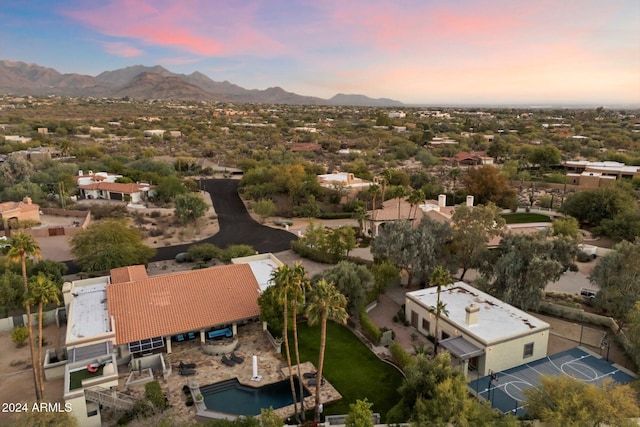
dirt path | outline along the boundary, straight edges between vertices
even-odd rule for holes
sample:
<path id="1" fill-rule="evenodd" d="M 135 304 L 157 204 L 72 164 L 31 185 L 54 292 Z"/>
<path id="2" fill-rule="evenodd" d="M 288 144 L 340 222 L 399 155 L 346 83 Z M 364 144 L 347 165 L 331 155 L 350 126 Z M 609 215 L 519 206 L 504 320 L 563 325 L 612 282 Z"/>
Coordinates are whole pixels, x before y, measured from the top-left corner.
<path id="1" fill-rule="evenodd" d="M 33 402 L 35 397 L 30 351 L 28 344 L 18 349 L 11 339 L 11 332 L 1 332 L 0 337 L 0 382 L 0 404 L 4 403 Z M 43 336 L 49 344 L 43 347 L 43 352 L 48 348 L 60 349 L 63 343 L 65 328 L 59 328 L 54 324 L 43 328 Z M 63 395 L 64 379 L 60 379 L 53 381 L 45 382 L 44 402 L 63 402 Z M 11 414 L 0 411 L 0 425 L 7 425 L 11 418 Z M 36 327 L 34 332 L 38 333 Z"/>

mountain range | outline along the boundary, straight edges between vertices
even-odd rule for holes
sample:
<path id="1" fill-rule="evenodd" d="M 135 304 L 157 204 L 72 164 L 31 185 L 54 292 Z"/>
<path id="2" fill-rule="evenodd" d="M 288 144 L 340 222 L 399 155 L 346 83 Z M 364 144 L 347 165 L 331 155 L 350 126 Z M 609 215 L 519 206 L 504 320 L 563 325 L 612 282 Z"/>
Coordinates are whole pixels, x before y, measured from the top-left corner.
<path id="1" fill-rule="evenodd" d="M 176 100 L 185 101 L 208 101 L 252 103 L 318 105 L 381 106 L 404 106 L 401 102 L 385 98 L 374 99 L 364 95 L 350 94 L 338 94 L 329 99 L 301 95 L 286 91 L 279 87 L 272 87 L 264 90 L 246 89 L 227 81 L 218 82 L 197 71 L 187 75 L 174 73 L 158 65 L 152 67 L 137 65 L 111 71 L 105 71 L 94 77 L 75 73 L 63 74 L 52 68 L 17 61 L 0 60 L 0 94 L 29 95 L 39 96 L 48 95 L 56 95 L 70 97 L 93 97 Z"/>

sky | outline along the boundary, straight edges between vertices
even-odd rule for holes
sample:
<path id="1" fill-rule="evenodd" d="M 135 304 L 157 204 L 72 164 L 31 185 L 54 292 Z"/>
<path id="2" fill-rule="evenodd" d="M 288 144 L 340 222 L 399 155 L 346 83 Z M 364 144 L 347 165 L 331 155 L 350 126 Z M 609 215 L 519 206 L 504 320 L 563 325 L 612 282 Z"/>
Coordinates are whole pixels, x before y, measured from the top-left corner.
<path id="1" fill-rule="evenodd" d="M 390 98 L 409 104 L 439 105 L 640 105 L 640 0 L 365 0 L 3 0 L 0 9 L 0 59 L 34 63 L 64 72 L 93 75 L 133 65 L 162 66 L 175 73 L 201 72 L 216 81 L 227 81 L 252 90 L 277 86 L 297 94 L 327 98 L 341 93 Z"/>

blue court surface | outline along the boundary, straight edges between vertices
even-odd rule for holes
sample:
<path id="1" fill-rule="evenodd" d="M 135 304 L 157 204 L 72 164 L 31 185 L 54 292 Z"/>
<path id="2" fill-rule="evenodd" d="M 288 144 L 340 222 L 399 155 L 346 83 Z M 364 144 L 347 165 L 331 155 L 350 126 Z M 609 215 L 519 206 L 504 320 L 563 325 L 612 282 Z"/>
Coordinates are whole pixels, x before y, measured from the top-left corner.
<path id="1" fill-rule="evenodd" d="M 531 387 L 538 387 L 540 383 L 539 377 L 543 375 L 567 375 L 586 382 L 600 385 L 605 378 L 609 378 L 619 384 L 625 384 L 631 382 L 635 377 L 613 366 L 613 363 L 587 352 L 580 348 L 574 348 L 560 353 L 498 373 L 475 380 L 469 383 L 469 388 L 477 395 L 491 403 L 492 407 L 499 410 L 503 413 L 514 413 L 520 417 L 526 414 L 524 403 L 525 397 L 523 391 Z"/>

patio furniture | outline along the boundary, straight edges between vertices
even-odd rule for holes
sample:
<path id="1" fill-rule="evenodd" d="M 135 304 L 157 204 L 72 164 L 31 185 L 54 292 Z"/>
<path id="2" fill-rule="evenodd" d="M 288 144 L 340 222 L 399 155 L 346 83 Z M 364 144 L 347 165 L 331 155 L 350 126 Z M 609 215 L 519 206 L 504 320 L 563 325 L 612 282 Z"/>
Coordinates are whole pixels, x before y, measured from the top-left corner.
<path id="1" fill-rule="evenodd" d="M 100 365 L 97 363 L 87 364 L 87 371 L 91 373 L 97 373 Z"/>
<path id="2" fill-rule="evenodd" d="M 188 340 L 192 340 L 196 338 L 196 336 L 195 332 L 188 332 L 187 334 L 187 338 Z"/>
<path id="3" fill-rule="evenodd" d="M 306 383 L 310 386 L 316 386 L 317 384 L 317 378 L 312 378 Z M 323 385 L 324 385 L 326 381 L 325 380 L 323 377 L 320 384 Z"/>
<path id="4" fill-rule="evenodd" d="M 192 369 L 196 368 L 196 364 L 194 363 L 188 363 L 186 364 L 181 361 L 178 366 L 179 369 Z"/>
<path id="5" fill-rule="evenodd" d="M 223 355 L 221 361 L 221 362 L 227 366 L 231 367 L 235 365 L 235 362 L 227 357 L 226 355 Z"/>
<path id="6" fill-rule="evenodd" d="M 180 342 L 185 341 L 185 337 L 184 334 L 179 334 L 175 336 L 175 340 L 176 342 Z"/>
<path id="7" fill-rule="evenodd" d="M 191 376 L 196 374 L 196 370 L 194 369 L 179 369 L 179 375 L 184 376 Z"/>
<path id="8" fill-rule="evenodd" d="M 234 362 L 238 364 L 239 364 L 243 363 L 244 359 L 245 358 L 240 357 L 235 354 L 235 352 L 232 352 L 230 356 L 230 359 Z"/>
<path id="9" fill-rule="evenodd" d="M 317 374 L 317 372 L 306 372 L 304 373 L 303 374 L 303 378 L 306 379 L 316 378 Z"/>
<path id="10" fill-rule="evenodd" d="M 210 339 L 214 339 L 226 337 L 229 338 L 233 336 L 233 332 L 228 328 L 222 328 L 224 329 L 214 330 L 207 332 L 207 338 Z"/>

